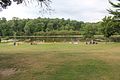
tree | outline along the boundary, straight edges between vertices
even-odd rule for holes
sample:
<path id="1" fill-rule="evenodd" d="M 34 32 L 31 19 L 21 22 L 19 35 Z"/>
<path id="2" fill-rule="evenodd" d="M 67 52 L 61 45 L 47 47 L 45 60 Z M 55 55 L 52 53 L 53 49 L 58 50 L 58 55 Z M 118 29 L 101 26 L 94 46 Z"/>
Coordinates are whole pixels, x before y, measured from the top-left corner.
<path id="1" fill-rule="evenodd" d="M 26 24 L 24 28 L 25 33 L 27 36 L 31 36 L 35 31 L 35 27 L 34 29 L 35 25 L 33 21 L 34 20 L 29 20 Z"/>
<path id="2" fill-rule="evenodd" d="M 53 25 L 52 21 L 51 23 L 50 21 L 47 25 L 46 31 L 53 31 L 54 30 Z"/>
<path id="3" fill-rule="evenodd" d="M 60 34 L 64 35 L 63 34 L 73 35 L 80 34 L 82 29 L 81 29 L 83 24 L 83 26 L 84 27 L 83 23 L 84 24 L 88 24 L 86 23 L 77 21 L 73 20 L 75 21 L 69 19 L 67 20 L 55 18 L 55 19 L 44 18 L 30 19 L 20 19 L 16 17 L 15 17 L 11 20 L 6 20 L 6 18 L 1 18 L 0 21 L 0 36 L 14 36 L 14 34 L 17 36 L 23 36 L 28 35 L 26 36 L 40 35 L 38 34 L 43 35 L 51 34 L 55 35 L 53 34 L 62 35 Z M 92 25 L 91 23 L 90 25 Z"/>
<path id="4" fill-rule="evenodd" d="M 113 30 L 114 28 L 113 33 L 115 30 L 115 32 L 120 34 L 120 0 L 116 0 L 118 1 L 118 3 L 114 3 L 109 0 L 109 3 L 116 9 L 114 10 L 108 9 L 110 10 L 108 10 L 110 14 L 112 14 L 114 16 L 112 20 L 113 22 L 112 23 L 114 24 L 113 28 L 114 26 Z"/>
<path id="5" fill-rule="evenodd" d="M 6 21 L 6 22 L 0 24 L 0 36 L 12 36 L 12 32 L 13 32 L 10 26 L 11 24 L 11 23 Z"/>
<path id="6" fill-rule="evenodd" d="M 12 27 L 13 32 L 15 35 L 19 35 L 19 31 L 20 33 L 19 29 L 20 31 L 19 22 L 20 19 L 16 17 L 13 17 L 12 22 L 11 29 Z"/>
<path id="7" fill-rule="evenodd" d="M 17 2 L 15 3 L 19 4 L 23 3 L 27 5 L 28 4 L 31 2 L 32 3 L 36 1 L 38 4 L 39 5 L 42 7 L 44 5 L 47 7 L 49 7 L 51 0 L 13 0 L 13 2 Z M 3 9 L 6 9 L 7 6 L 11 6 L 12 2 L 12 0 L 0 0 L 0 4 Z"/>
<path id="8" fill-rule="evenodd" d="M 112 10 L 110 9 L 108 10 L 110 14 L 114 15 L 114 19 L 118 21 L 120 21 L 120 0 L 116 0 L 118 1 L 119 1 L 119 2 L 115 4 L 116 3 L 114 3 L 109 0 L 109 3 L 117 10 Z"/>
<path id="9" fill-rule="evenodd" d="M 103 22 L 101 24 L 102 28 L 101 31 L 106 39 L 106 41 L 109 41 L 109 38 L 116 33 L 116 32 L 118 28 L 117 29 L 115 25 L 117 24 L 113 21 L 115 20 L 110 16 L 108 17 L 103 18 Z"/>
<path id="10" fill-rule="evenodd" d="M 12 35 L 11 32 L 10 24 L 9 23 L 6 19 L 6 18 L 3 17 L 0 21 L 0 36 L 7 36 L 8 34 L 8 36 Z"/>
<path id="11" fill-rule="evenodd" d="M 93 39 L 95 34 L 96 34 L 96 26 L 95 26 L 92 24 L 89 23 L 85 25 L 83 29 L 84 31 L 83 36 L 84 34 L 84 38 L 85 38 L 88 39 L 86 38 Z"/>

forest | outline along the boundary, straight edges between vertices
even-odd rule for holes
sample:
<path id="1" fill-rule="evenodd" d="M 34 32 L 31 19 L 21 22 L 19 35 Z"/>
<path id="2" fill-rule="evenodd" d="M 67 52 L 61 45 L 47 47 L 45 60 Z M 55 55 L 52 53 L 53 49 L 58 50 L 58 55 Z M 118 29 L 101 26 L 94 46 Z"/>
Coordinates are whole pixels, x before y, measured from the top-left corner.
<path id="1" fill-rule="evenodd" d="M 93 23 L 85 22 L 81 21 L 71 20 L 69 19 L 65 20 L 64 18 L 60 19 L 56 18 L 55 19 L 45 18 L 40 18 L 40 17 L 36 19 L 20 19 L 16 17 L 15 17 L 11 20 L 5 20 L 7 19 L 3 17 L 3 18 L 0 19 L 0 36 L 15 36 L 13 35 L 20 36 L 43 36 L 60 35 L 84 35 L 88 37 L 96 35 L 104 35 L 105 37 L 109 37 L 113 35 L 118 35 L 120 34 L 119 27 L 115 26 L 115 27 L 113 26 L 118 24 L 115 23 L 114 25 L 114 22 L 111 22 L 112 17 L 106 17 L 102 20 L 104 21 Z M 120 25 L 119 23 L 118 25 Z"/>

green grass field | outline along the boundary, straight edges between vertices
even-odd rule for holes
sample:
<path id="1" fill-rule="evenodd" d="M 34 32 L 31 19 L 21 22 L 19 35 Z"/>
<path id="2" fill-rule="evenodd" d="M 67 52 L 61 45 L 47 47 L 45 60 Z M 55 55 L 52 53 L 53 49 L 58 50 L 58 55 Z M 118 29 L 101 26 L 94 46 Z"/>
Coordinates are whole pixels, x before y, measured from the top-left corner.
<path id="1" fill-rule="evenodd" d="M 87 45 L 84 43 L 80 43 L 79 45 L 64 43 L 53 43 L 45 44 L 33 45 L 25 44 L 27 43 L 18 46 L 14 46 L 10 44 L 2 44 L 1 42 L 0 47 L 0 80 L 120 80 L 120 43 L 100 43 L 96 45 Z"/>

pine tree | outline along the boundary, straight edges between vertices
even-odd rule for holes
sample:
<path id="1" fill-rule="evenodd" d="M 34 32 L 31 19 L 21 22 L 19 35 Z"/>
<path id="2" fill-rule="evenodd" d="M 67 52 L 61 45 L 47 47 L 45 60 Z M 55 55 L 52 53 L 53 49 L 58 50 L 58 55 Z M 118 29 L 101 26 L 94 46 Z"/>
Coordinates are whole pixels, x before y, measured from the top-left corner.
<path id="1" fill-rule="evenodd" d="M 115 22 L 116 21 L 120 21 L 120 0 L 116 0 L 118 1 L 118 3 L 114 3 L 109 0 L 109 2 L 113 7 L 113 8 L 117 9 L 115 10 L 110 9 L 108 10 L 110 14 L 114 15 Z"/>
<path id="2" fill-rule="evenodd" d="M 111 14 L 115 17 L 112 18 L 112 22 L 114 22 L 111 24 L 114 24 L 113 28 L 114 26 L 113 30 L 115 34 L 116 33 L 120 34 L 120 0 L 116 0 L 119 2 L 114 3 L 109 0 L 109 3 L 112 5 L 115 10 L 110 9 L 108 10 L 110 14 Z"/>
<path id="3" fill-rule="evenodd" d="M 37 1 L 39 6 L 40 4 L 42 8 L 43 4 L 47 7 L 49 7 L 49 2 L 50 4 L 51 0 L 0 0 L 0 7 L 3 7 L 1 8 L 6 9 L 6 7 L 11 5 L 12 3 L 12 1 L 17 3 L 18 4 L 25 3 L 26 5 L 31 2 L 32 4 L 33 1 Z"/>

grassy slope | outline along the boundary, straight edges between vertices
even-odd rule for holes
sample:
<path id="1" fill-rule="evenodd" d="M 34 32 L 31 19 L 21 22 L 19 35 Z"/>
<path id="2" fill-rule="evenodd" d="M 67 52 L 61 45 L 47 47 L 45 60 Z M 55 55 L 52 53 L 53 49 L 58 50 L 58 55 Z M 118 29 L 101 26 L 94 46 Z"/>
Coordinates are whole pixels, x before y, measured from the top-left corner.
<path id="1" fill-rule="evenodd" d="M 6 70 L 6 74 L 10 72 L 9 70 L 7 73 L 7 70 L 11 69 L 15 70 L 14 73 L 15 74 L 7 75 L 0 74 L 0 80 L 120 80 L 120 43 L 110 43 L 104 44 L 106 43 L 101 43 L 97 45 L 86 45 L 83 43 L 78 44 L 80 45 L 76 45 L 64 43 L 52 43 L 54 44 L 50 44 L 32 45 L 26 44 L 18 46 L 14 46 L 6 44 L 0 44 L 0 70 L 1 72 Z"/>

